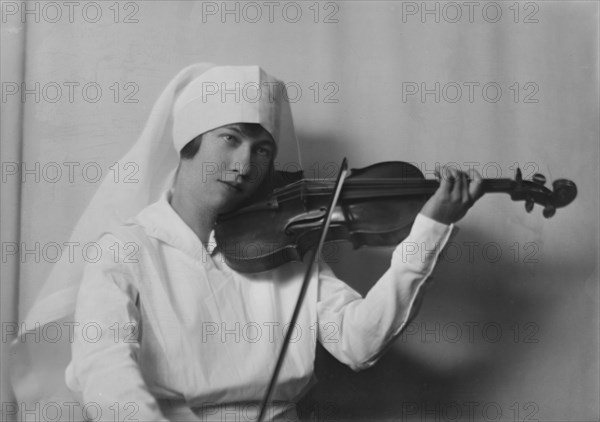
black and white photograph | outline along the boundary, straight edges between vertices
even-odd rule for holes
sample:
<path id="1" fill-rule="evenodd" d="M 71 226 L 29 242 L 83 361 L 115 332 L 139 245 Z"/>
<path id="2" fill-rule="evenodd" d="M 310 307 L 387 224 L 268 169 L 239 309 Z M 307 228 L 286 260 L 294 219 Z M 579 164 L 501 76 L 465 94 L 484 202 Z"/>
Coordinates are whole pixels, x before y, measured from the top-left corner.
<path id="1" fill-rule="evenodd" d="M 535 0 L 421 1 L 343 0 L 255 1 L 139 0 L 1 0 L 1 321 L 0 392 L 2 422 L 268 422 L 272 421 L 517 422 L 592 422 L 600 420 L 600 209 L 600 5 L 599 1 Z"/>

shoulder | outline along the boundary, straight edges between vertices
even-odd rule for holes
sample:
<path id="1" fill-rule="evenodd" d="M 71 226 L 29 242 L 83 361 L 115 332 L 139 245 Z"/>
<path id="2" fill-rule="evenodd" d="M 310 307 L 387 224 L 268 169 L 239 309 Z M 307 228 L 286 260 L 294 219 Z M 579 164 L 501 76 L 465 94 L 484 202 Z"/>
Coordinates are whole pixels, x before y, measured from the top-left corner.
<path id="1" fill-rule="evenodd" d="M 154 243 L 155 239 L 151 236 L 149 236 L 144 227 L 133 220 L 129 220 L 127 223 L 113 228 L 112 229 L 101 234 L 98 240 L 98 247 L 104 250 L 118 250 L 122 252 L 142 250 L 155 247 Z"/>
<path id="2" fill-rule="evenodd" d="M 85 278 L 109 278 L 119 282 L 118 284 L 138 279 L 143 271 L 143 263 L 149 259 L 145 258 L 148 248 L 152 247 L 150 238 L 140 225 L 129 223 L 114 228 L 101 234 L 97 241 L 91 242 L 86 246 L 85 267 Z"/>

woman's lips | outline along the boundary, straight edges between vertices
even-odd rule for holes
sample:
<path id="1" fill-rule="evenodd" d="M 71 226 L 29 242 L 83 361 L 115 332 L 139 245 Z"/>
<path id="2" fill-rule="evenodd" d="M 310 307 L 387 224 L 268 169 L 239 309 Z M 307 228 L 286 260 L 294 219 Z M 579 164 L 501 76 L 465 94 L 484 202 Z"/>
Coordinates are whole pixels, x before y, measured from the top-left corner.
<path id="1" fill-rule="evenodd" d="M 229 182 L 222 180 L 219 179 L 220 182 L 226 185 L 233 190 L 234 190 L 237 192 L 242 192 L 242 188 L 241 185 L 242 184 Z"/>

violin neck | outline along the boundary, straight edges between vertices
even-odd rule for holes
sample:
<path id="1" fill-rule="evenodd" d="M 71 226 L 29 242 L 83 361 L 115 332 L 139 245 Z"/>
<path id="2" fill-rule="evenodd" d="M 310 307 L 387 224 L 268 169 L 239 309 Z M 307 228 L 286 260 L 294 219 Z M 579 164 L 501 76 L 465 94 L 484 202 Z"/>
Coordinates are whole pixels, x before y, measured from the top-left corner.
<path id="1" fill-rule="evenodd" d="M 513 179 L 502 178 L 504 179 L 483 179 L 483 193 L 511 193 L 513 190 L 516 183 Z"/>
<path id="2" fill-rule="evenodd" d="M 344 198 L 350 199 L 354 197 L 359 197 L 364 198 L 371 197 L 394 196 L 427 195 L 433 195 L 440 185 L 440 182 L 436 180 L 394 179 L 373 181 L 356 179 L 356 180 L 349 179 L 343 189 L 342 194 Z M 483 179 L 482 184 L 483 193 L 511 193 L 514 189 L 515 185 L 515 181 L 510 179 Z"/>

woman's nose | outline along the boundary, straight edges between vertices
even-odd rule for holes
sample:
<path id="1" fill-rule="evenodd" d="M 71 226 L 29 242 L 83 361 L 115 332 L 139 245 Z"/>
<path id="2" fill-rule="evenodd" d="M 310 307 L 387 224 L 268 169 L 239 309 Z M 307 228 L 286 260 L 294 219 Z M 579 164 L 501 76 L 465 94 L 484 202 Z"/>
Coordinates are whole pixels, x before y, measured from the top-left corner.
<path id="1" fill-rule="evenodd" d="M 235 162 L 231 163 L 234 170 L 240 175 L 246 177 L 250 175 L 252 170 L 252 152 L 250 146 L 242 145 L 237 148 L 234 154 L 234 161 Z"/>

